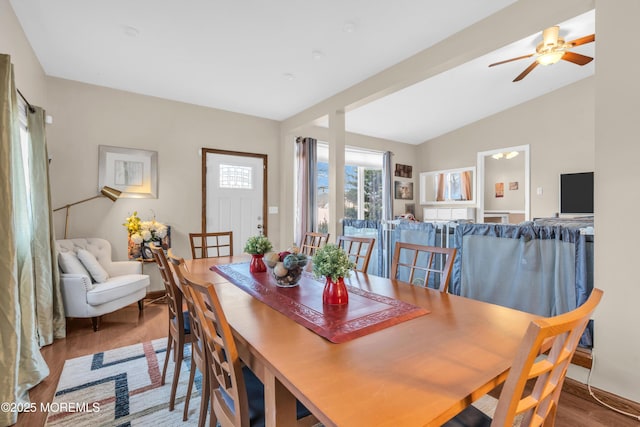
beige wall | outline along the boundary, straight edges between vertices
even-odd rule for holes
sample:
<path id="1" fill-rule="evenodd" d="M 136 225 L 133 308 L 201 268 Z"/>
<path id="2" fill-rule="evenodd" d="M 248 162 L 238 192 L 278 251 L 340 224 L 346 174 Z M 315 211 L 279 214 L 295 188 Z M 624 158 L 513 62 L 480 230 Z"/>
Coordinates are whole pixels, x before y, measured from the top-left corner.
<path id="1" fill-rule="evenodd" d="M 46 108 L 45 75 L 42 68 L 33 51 L 22 29 L 8 0 L 0 0 L 0 53 L 11 55 L 11 61 L 14 66 L 14 72 L 16 85 L 30 103 Z"/>
<path id="2" fill-rule="evenodd" d="M 120 199 L 114 204 L 105 197 L 72 207 L 68 237 L 87 236 L 104 237 L 112 242 L 114 259 L 127 259 L 127 234 L 122 224 L 127 216 L 136 211 L 142 219 L 151 219 L 155 213 L 156 219 L 171 225 L 173 246 L 177 254 L 190 256 L 188 233 L 200 230 L 201 218 L 201 158 L 198 151 L 202 147 L 268 154 L 268 204 L 278 206 L 279 171 L 281 166 L 278 150 L 279 138 L 279 122 L 140 95 L 54 78 L 47 78 L 48 100 L 47 110 L 54 118 L 54 124 L 47 128 L 50 155 L 54 158 L 50 166 L 53 203 L 56 207 L 98 194 L 98 145 L 107 145 L 158 151 L 158 170 L 159 192 L 157 199 Z M 279 215 L 268 215 L 269 236 L 277 243 L 279 232 Z M 53 214 L 57 236 L 63 236 L 64 210 Z M 241 253 L 243 248 L 236 248 L 236 252 Z"/>
<path id="3" fill-rule="evenodd" d="M 595 284 L 604 290 L 604 296 L 596 315 L 595 331 L 596 343 L 596 359 L 593 380 L 594 385 L 640 402 L 640 311 L 637 306 L 640 299 L 640 286 L 638 278 L 638 243 L 635 235 L 640 209 L 640 194 L 634 186 L 640 181 L 640 145 L 637 138 L 640 133 L 640 82 L 634 77 L 640 74 L 639 48 L 628 43 L 634 36 L 640 11 L 640 3 L 636 0 L 622 0 L 614 2 L 599 0 L 596 5 L 597 60 L 595 126 L 595 227 L 596 233 L 595 256 Z"/>
<path id="4" fill-rule="evenodd" d="M 490 156 L 485 157 L 484 164 L 484 180 L 485 184 L 484 201 L 484 210 L 505 211 L 524 211 L 525 203 L 524 178 L 525 176 L 525 160 L 524 151 L 513 159 L 495 159 Z M 496 197 L 496 193 L 495 184 L 500 182 L 503 186 L 503 192 L 502 197 Z M 517 182 L 517 189 L 510 189 L 510 183 Z"/>
<path id="5" fill-rule="evenodd" d="M 531 218 L 553 216 L 558 210 L 558 182 L 560 173 L 594 171 L 594 111 L 595 105 L 594 78 L 591 77 L 546 95 L 497 114 L 422 144 L 418 148 L 419 167 L 421 172 L 471 166 L 476 166 L 477 152 L 530 144 L 530 160 Z M 535 190 L 542 186 L 543 194 L 539 197 Z"/>

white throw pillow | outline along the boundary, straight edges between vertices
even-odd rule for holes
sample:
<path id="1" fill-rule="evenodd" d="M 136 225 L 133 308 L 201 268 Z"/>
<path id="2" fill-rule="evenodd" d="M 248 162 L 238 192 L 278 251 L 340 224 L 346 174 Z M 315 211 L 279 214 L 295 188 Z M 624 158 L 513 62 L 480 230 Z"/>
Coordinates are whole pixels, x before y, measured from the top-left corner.
<path id="1" fill-rule="evenodd" d="M 87 270 L 82 264 L 74 252 L 60 252 L 58 255 L 59 266 L 63 273 L 70 274 L 82 274 L 90 277 L 90 274 Z"/>
<path id="2" fill-rule="evenodd" d="M 84 249 L 78 249 L 77 254 L 78 258 L 82 264 L 89 272 L 94 281 L 98 283 L 103 283 L 107 281 L 109 277 L 107 272 L 97 260 L 95 256 L 88 251 Z"/>

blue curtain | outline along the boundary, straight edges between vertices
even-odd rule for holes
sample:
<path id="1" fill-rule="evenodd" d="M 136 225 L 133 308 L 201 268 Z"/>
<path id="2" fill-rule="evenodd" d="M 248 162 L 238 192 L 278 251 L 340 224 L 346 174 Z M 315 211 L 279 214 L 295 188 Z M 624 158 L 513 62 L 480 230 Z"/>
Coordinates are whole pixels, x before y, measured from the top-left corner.
<path id="1" fill-rule="evenodd" d="M 554 316 L 574 309 L 585 302 L 594 286 L 588 270 L 589 255 L 585 237 L 577 227 L 541 226 L 532 224 L 510 225 L 486 224 L 459 224 L 455 231 L 453 244 L 458 253 L 454 262 L 449 292 L 459 295 L 545 316 Z M 588 329 L 580 342 L 582 346 L 592 346 L 592 329 Z"/>

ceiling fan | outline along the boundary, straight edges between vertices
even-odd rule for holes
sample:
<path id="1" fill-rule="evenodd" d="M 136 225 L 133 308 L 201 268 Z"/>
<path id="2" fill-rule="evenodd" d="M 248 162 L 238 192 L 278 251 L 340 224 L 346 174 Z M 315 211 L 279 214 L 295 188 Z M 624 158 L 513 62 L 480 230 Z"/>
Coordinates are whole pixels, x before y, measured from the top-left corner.
<path id="1" fill-rule="evenodd" d="M 542 32 L 543 41 L 538 44 L 536 48 L 536 53 L 534 53 L 490 64 L 489 67 L 531 57 L 536 55 L 535 61 L 512 81 L 517 82 L 521 80 L 525 77 L 538 65 L 548 65 L 553 64 L 562 59 L 576 64 L 581 66 L 585 65 L 594 59 L 588 56 L 568 51 L 573 47 L 589 43 L 595 41 L 595 34 L 582 37 L 566 43 L 563 38 L 559 37 L 559 26 L 554 26 L 546 29 Z"/>

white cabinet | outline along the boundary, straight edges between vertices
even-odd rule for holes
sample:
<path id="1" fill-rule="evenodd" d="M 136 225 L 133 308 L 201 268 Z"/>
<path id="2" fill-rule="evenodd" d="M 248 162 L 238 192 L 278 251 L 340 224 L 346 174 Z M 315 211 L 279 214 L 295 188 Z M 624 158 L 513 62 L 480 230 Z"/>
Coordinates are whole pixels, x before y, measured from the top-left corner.
<path id="1" fill-rule="evenodd" d="M 423 210 L 423 221 L 442 221 L 465 220 L 475 220 L 475 208 L 471 207 L 445 207 L 439 208 L 425 207 Z"/>

